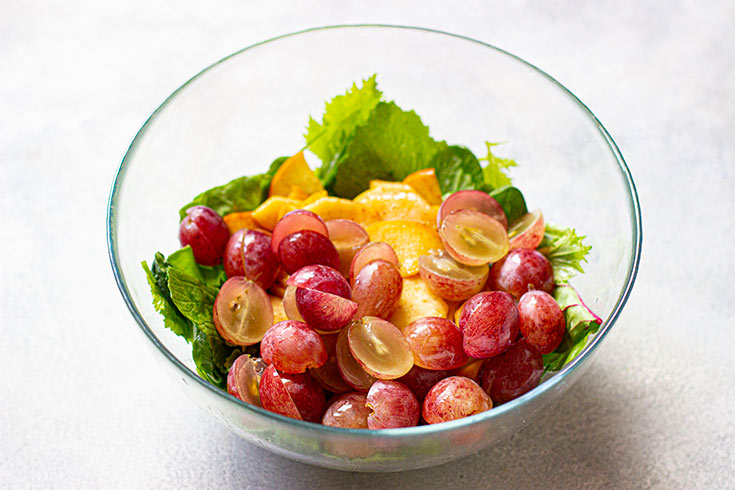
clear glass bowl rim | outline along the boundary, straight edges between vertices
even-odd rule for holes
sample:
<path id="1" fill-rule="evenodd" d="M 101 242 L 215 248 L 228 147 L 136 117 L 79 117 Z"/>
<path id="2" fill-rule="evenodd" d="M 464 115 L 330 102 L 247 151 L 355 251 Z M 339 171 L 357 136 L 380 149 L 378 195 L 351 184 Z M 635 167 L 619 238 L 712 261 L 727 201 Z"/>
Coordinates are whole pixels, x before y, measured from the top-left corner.
<path id="1" fill-rule="evenodd" d="M 183 374 L 217 396 L 248 410 L 305 431 L 313 431 L 315 436 L 328 432 L 343 436 L 347 435 L 362 439 L 377 439 L 432 435 L 446 432 L 499 417 L 554 388 L 568 374 L 577 369 L 600 344 L 615 323 L 628 299 L 637 275 L 642 247 L 642 219 L 637 191 L 630 171 L 618 147 L 606 129 L 589 108 L 570 91 L 550 75 L 529 62 L 500 48 L 472 38 L 435 29 L 411 26 L 383 24 L 343 24 L 315 27 L 284 34 L 251 45 L 235 52 L 206 67 L 179 87 L 156 108 L 135 135 L 117 169 L 110 192 L 107 211 L 106 230 L 108 253 L 116 283 L 130 312 L 145 335 L 158 349 L 160 353 L 176 366 Z M 576 358 L 555 375 L 524 395 L 509 402 L 477 415 L 439 424 L 396 429 L 368 430 L 336 428 L 289 418 L 246 403 L 213 386 L 187 367 L 162 344 L 148 326 L 134 303 L 119 265 L 117 244 L 114 238 L 115 220 L 115 210 L 120 187 L 126 173 L 128 156 L 132 155 L 139 139 L 146 131 L 149 125 L 179 92 L 207 71 L 235 56 L 267 43 L 316 31 L 359 29 L 366 28 L 414 31 L 452 37 L 480 45 L 509 57 L 530 68 L 556 86 L 585 113 L 598 129 L 616 160 L 627 185 L 628 195 L 633 213 L 633 249 L 628 269 L 626 282 L 608 318 L 603 320 L 603 324 L 594 338 Z"/>

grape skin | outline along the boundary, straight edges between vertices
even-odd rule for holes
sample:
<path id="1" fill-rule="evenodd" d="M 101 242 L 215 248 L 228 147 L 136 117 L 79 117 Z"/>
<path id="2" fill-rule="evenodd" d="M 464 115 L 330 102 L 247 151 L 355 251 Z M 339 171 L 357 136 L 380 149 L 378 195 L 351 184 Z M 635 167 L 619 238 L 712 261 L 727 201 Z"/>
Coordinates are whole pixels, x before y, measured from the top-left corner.
<path id="1" fill-rule="evenodd" d="M 320 335 L 305 323 L 291 320 L 287 320 L 275 324 L 268 330 L 263 338 L 260 346 L 262 358 L 266 363 L 271 364 L 282 373 L 303 373 L 309 368 L 317 368 L 325 364 L 327 360 L 327 351 Z"/>
<path id="2" fill-rule="evenodd" d="M 397 267 L 391 263 L 379 259 L 371 262 L 364 266 L 355 277 L 352 292 L 352 300 L 358 303 L 356 317 L 373 316 L 388 319 L 396 308 L 402 291 L 403 280 Z"/>
<path id="3" fill-rule="evenodd" d="M 283 268 L 287 273 L 292 274 L 303 267 L 315 264 L 319 264 L 331 267 L 335 269 L 339 267 L 339 256 L 337 250 L 331 242 L 325 235 L 309 230 L 304 230 L 289 235 L 281 241 L 278 250 L 279 259 Z"/>
<path id="4" fill-rule="evenodd" d="M 353 391 L 342 395 L 334 399 L 325 412 L 322 418 L 322 424 L 333 427 L 356 429 L 368 429 L 368 416 L 371 410 L 366 406 L 367 400 L 367 394 Z"/>
<path id="5" fill-rule="evenodd" d="M 481 293 L 470 299 L 463 309 L 460 318 L 460 324 L 462 328 L 464 349 L 468 356 L 481 359 L 496 356 L 507 350 L 518 335 L 519 329 L 519 316 L 517 307 L 511 295 L 500 291 Z"/>
<path id="6" fill-rule="evenodd" d="M 468 378 L 460 376 L 451 376 L 440 381 L 429 391 L 423 403 L 422 414 L 425 421 L 430 424 L 445 422 L 477 414 L 491 409 L 493 405 L 490 396 L 476 383 Z"/>
<path id="7" fill-rule="evenodd" d="M 186 210 L 186 215 L 179 225 L 179 240 L 182 247 L 189 245 L 192 249 L 196 262 L 201 265 L 214 266 L 221 262 L 230 233 L 224 221 L 215 211 L 205 206 L 194 206 Z"/>
<path id="8" fill-rule="evenodd" d="M 510 251 L 506 256 L 491 267 L 488 285 L 494 290 L 504 291 L 511 294 L 518 300 L 525 293 L 530 290 L 541 290 L 551 294 L 554 284 L 552 266 L 546 257 L 537 251 L 523 248 L 519 248 Z"/>
<path id="9" fill-rule="evenodd" d="M 418 401 L 410 389 L 401 383 L 394 381 L 377 380 L 368 391 L 366 405 L 371 411 L 367 420 L 369 429 L 385 429 L 417 426 L 419 420 L 420 412 Z"/>
<path id="10" fill-rule="evenodd" d="M 566 325 L 564 315 L 558 304 L 551 295 L 543 291 L 529 291 L 522 296 L 518 304 L 520 324 L 520 331 L 529 343 L 535 347 L 544 355 L 554 351 L 560 344 L 566 331 Z"/>
<path id="11" fill-rule="evenodd" d="M 542 357 L 539 351 L 528 343 L 526 339 L 521 339 L 510 347 L 504 354 L 487 360 L 482 368 L 481 383 L 482 387 L 498 405 L 516 398 L 526 393 L 538 385 L 543 374 L 544 369 Z"/>
<path id="12" fill-rule="evenodd" d="M 403 331 L 414 355 L 414 363 L 423 368 L 437 370 L 449 370 L 459 368 L 467 362 L 468 357 L 463 348 L 463 335 L 454 324 L 445 318 L 435 317 L 424 317 L 408 325 Z"/>

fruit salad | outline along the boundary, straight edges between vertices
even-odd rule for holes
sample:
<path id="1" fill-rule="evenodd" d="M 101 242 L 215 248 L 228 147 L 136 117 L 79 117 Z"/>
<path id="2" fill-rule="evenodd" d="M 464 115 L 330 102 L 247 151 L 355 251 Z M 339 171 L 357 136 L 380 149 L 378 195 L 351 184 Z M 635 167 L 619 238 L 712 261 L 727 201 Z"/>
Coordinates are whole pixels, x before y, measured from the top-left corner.
<path id="1" fill-rule="evenodd" d="M 264 174 L 243 177 L 201 193 L 180 210 L 179 240 L 182 248 L 166 256 L 158 252 L 150 266 L 143 263 L 156 307 L 166 327 L 192 344 L 192 358 L 201 377 L 241 400 L 287 417 L 340 428 L 387 429 L 439 423 L 478 414 L 523 395 L 577 356 L 602 323 L 568 282 L 591 249 L 574 230 L 548 224 L 540 209 L 528 211 L 523 193 L 513 185 L 508 174 L 516 162 L 493 155 L 494 143 L 486 143 L 487 156 L 479 159 L 468 148 L 433 139 L 417 115 L 383 99 L 374 76 L 328 102 L 321 122 L 309 118 L 305 147 L 291 156 L 277 158 Z M 306 155 L 323 162 L 315 171 L 307 162 Z"/>

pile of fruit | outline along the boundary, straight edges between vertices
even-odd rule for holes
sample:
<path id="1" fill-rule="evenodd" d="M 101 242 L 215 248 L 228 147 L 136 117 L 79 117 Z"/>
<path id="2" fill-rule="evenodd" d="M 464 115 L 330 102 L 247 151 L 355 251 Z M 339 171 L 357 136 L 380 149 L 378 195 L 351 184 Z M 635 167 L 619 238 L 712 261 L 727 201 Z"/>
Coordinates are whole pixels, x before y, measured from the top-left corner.
<path id="1" fill-rule="evenodd" d="M 546 256 L 537 250 L 544 237 L 544 220 L 540 211 L 529 212 L 509 224 L 502 206 L 486 192 L 462 189 L 443 198 L 433 168 L 416 171 L 400 182 L 371 181 L 368 189 L 351 200 L 328 195 L 300 152 L 282 163 L 270 182 L 269 197 L 252 211 L 220 214 L 205 206 L 189 207 L 179 229 L 180 244 L 190 247 L 196 262 L 204 267 L 223 263 L 227 279 L 217 292 L 211 316 L 215 329 L 228 345 L 243 348 L 231 362 L 225 385 L 229 393 L 244 401 L 288 417 L 337 427 L 383 429 L 438 423 L 476 414 L 518 397 L 538 385 L 544 371 L 542 355 L 554 352 L 566 334 L 565 314 L 551 293 L 555 286 L 552 267 Z"/>

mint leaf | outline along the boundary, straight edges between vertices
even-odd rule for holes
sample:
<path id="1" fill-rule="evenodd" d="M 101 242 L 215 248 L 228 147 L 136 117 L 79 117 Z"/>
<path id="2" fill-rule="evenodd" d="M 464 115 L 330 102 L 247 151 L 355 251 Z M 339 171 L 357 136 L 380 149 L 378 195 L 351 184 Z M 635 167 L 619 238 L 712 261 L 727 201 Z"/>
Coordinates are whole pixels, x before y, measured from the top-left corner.
<path id="1" fill-rule="evenodd" d="M 200 330 L 204 331 L 207 335 L 217 334 L 213 321 L 213 311 L 214 301 L 218 292 L 218 288 L 207 285 L 193 276 L 189 275 L 174 267 L 168 267 L 168 286 L 171 293 L 171 299 L 176 308 Z"/>
<path id="2" fill-rule="evenodd" d="M 174 252 L 165 259 L 169 265 L 207 285 L 218 288 L 227 280 L 223 265 L 211 266 L 204 266 L 196 263 L 191 246 L 187 246 Z"/>
<path id="3" fill-rule="evenodd" d="M 164 326 L 172 331 L 179 336 L 184 337 L 187 341 L 191 341 L 193 337 L 193 328 L 191 323 L 188 319 L 181 315 L 172 302 L 167 289 L 164 291 L 160 286 L 154 274 L 149 268 L 145 260 L 142 264 L 142 266 L 146 274 L 153 298 L 153 305 L 157 312 L 163 316 Z"/>
<path id="4" fill-rule="evenodd" d="M 324 177 L 332 173 L 330 167 L 334 163 L 339 152 L 344 148 L 355 129 L 367 122 L 371 113 L 382 97 L 382 93 L 377 88 L 375 75 L 362 82 L 360 89 L 353 83 L 352 88 L 343 95 L 338 95 L 325 104 L 325 112 L 320 123 L 310 117 L 305 137 L 307 147 L 322 160 L 324 164 L 319 171 L 319 176 L 324 182 Z"/>
<path id="5" fill-rule="evenodd" d="M 553 295 L 564 313 L 566 324 L 566 332 L 561 344 L 554 352 L 543 356 L 545 370 L 550 371 L 555 371 L 560 369 L 571 361 L 582 352 L 588 341 L 589 337 L 597 333 L 603 321 L 585 305 L 578 293 L 574 288 L 568 285 L 559 285 L 553 290 Z"/>
<path id="6" fill-rule="evenodd" d="M 517 164 L 514 160 L 497 157 L 492 153 L 491 148 L 501 143 L 486 142 L 487 150 L 487 156 L 479 160 L 486 161 L 487 165 L 483 169 L 483 173 L 485 184 L 494 189 L 505 186 L 509 186 L 513 183 L 506 173 L 509 168 L 517 166 Z"/>
<path id="7" fill-rule="evenodd" d="M 591 246 L 583 244 L 585 236 L 577 236 L 575 229 L 558 227 L 546 222 L 544 237 L 537 250 L 544 254 L 551 263 L 553 270 L 555 283 L 560 284 L 565 283 L 579 272 L 584 272 L 580 262 L 586 261 L 586 256 L 591 249 Z"/>
<path id="8" fill-rule="evenodd" d="M 434 168 L 441 192 L 444 196 L 460 190 L 471 189 L 478 189 L 482 187 L 483 183 L 483 176 L 482 169 L 475 155 L 468 149 L 462 146 L 453 145 L 443 148 L 437 152 L 431 162 L 430 167 Z"/>
<path id="9" fill-rule="evenodd" d="M 508 223 L 512 223 L 528 212 L 524 197 L 520 190 L 512 186 L 506 186 L 495 189 L 488 193 L 496 199 L 505 212 Z"/>
<path id="10" fill-rule="evenodd" d="M 243 353 L 243 349 L 239 347 L 229 345 L 217 334 L 211 335 L 206 333 L 202 330 L 196 329 L 194 340 L 192 343 L 192 358 L 201 377 L 213 384 L 223 389 L 226 387 L 226 381 L 229 368 L 236 358 Z"/>
<path id="11" fill-rule="evenodd" d="M 447 147 L 446 143 L 434 141 L 429 135 L 429 130 L 414 111 L 402 111 L 395 103 L 380 102 L 374 109 L 365 125 L 357 128 L 340 154 L 333 171 L 333 182 L 325 186 L 335 195 L 346 198 L 352 198 L 367 188 L 371 179 L 401 180 L 414 171 L 426 168 L 437 153 Z"/>
<path id="12" fill-rule="evenodd" d="M 221 216 L 234 212 L 251 211 L 261 204 L 267 196 L 270 183 L 272 178 L 271 171 L 275 171 L 286 158 L 282 157 L 271 163 L 271 168 L 267 173 L 254 175 L 250 177 L 246 176 L 235 179 L 223 185 L 212 188 L 196 196 L 192 201 L 181 208 L 179 214 L 182 220 L 186 215 L 186 210 L 193 206 L 202 205 L 211 208 Z"/>

